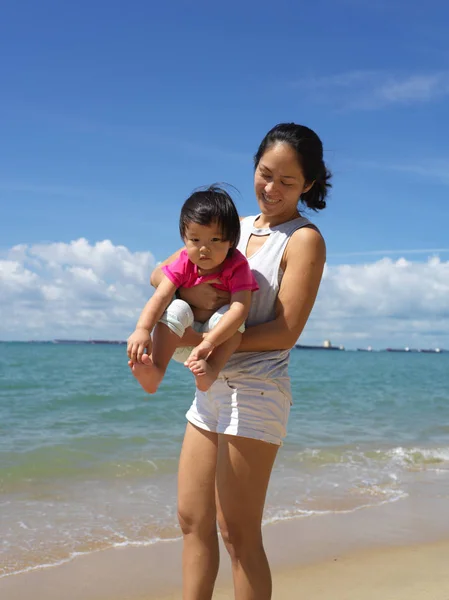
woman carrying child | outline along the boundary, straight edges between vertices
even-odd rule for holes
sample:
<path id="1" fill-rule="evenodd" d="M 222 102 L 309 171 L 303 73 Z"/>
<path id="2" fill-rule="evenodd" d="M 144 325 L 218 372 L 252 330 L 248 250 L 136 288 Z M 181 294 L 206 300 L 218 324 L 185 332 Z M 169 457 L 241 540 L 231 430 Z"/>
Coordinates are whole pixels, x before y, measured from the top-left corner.
<path id="1" fill-rule="evenodd" d="M 241 234 L 237 248 L 248 260 L 259 287 L 252 295 L 251 306 L 238 351 L 232 356 L 207 392 L 197 389 L 194 401 L 187 413 L 188 422 L 180 458 L 178 477 L 178 513 L 184 541 L 183 558 L 183 600 L 211 600 L 219 564 L 218 526 L 231 559 L 236 600 L 270 600 L 272 593 L 271 573 L 263 545 L 261 526 L 267 488 L 276 455 L 284 437 L 292 399 L 288 374 L 289 353 L 303 330 L 315 301 L 325 262 L 325 243 L 319 231 L 300 213 L 299 202 L 313 210 L 325 209 L 330 175 L 323 161 L 323 146 L 317 134 L 307 127 L 293 123 L 283 123 L 270 130 L 262 141 L 254 157 L 254 186 L 259 213 L 241 220 Z M 205 283 L 191 288 L 179 288 L 179 294 L 189 305 L 202 309 L 215 309 L 229 301 L 225 292 Z M 204 337 L 189 327 L 182 341 L 183 345 L 199 345 Z M 157 267 L 150 281 L 157 288 L 163 279 L 163 268 Z M 166 262 L 171 262 L 179 256 L 179 251 Z"/>

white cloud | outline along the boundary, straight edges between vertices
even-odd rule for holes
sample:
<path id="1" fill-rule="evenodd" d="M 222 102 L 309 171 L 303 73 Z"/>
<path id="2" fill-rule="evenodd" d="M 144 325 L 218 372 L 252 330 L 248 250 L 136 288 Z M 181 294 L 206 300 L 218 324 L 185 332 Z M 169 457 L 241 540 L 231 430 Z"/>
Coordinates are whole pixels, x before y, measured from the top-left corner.
<path id="1" fill-rule="evenodd" d="M 92 245 L 86 240 L 81 238 L 68 244 L 58 243 L 14 246 L 0 261 L 0 306 L 1 312 L 0 335 L 1 339 L 48 339 L 64 337 L 83 339 L 102 337 L 113 339 L 123 339 L 127 336 L 141 309 L 151 292 L 149 276 L 155 264 L 153 256 L 148 252 L 132 252 L 123 246 L 115 246 L 108 239 Z"/>
<path id="2" fill-rule="evenodd" d="M 302 339 L 313 339 L 318 342 L 331 337 L 332 343 L 352 346 L 362 344 L 380 347 L 387 345 L 423 347 L 449 347 L 449 261 L 443 261 L 435 256 L 424 262 L 414 262 L 401 258 L 394 261 L 387 257 L 372 263 L 326 267 L 317 302 Z"/>
<path id="3" fill-rule="evenodd" d="M 68 244 L 60 243 L 14 246 L 0 260 L 0 339 L 104 338 L 113 339 L 126 339 L 151 291 L 148 277 L 156 262 L 149 252 L 133 252 L 108 240 L 91 244 L 82 238 Z M 343 264 L 326 267 L 317 302 L 301 341 L 319 343 L 328 338 L 334 343 L 351 347 L 360 345 L 385 346 L 449 347 L 449 262 L 432 256 L 425 262 L 385 258 L 364 264 Z"/>
<path id="4" fill-rule="evenodd" d="M 312 94 L 315 100 L 319 100 L 327 103 L 331 102 L 340 109 L 359 109 L 364 110 L 377 109 L 394 105 L 401 105 L 433 101 L 449 95 L 449 71 L 437 71 L 428 73 L 408 74 L 397 74 L 383 71 L 369 70 L 359 70 L 346 72 L 325 77 L 307 79 L 296 84 L 305 93 Z"/>

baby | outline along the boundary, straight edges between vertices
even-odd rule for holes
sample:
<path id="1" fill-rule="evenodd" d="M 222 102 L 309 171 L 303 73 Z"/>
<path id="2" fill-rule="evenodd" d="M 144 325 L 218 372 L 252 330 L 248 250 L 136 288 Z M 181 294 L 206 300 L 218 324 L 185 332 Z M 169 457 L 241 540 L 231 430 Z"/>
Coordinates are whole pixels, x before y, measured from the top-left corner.
<path id="1" fill-rule="evenodd" d="M 144 308 L 137 323 L 135 330 L 128 339 L 127 350 L 130 368 L 144 390 L 150 393 L 155 393 L 164 376 L 171 357 L 187 365 L 195 377 L 197 388 L 203 392 L 209 389 L 230 357 L 238 348 L 251 302 L 251 293 L 259 288 L 245 256 L 236 249 L 240 234 L 240 222 L 236 208 L 229 194 L 218 186 L 212 186 L 207 189 L 196 191 L 187 199 L 181 210 L 179 228 L 185 247 L 173 262 L 163 267 L 163 279 Z M 195 286 L 207 281 L 219 289 L 230 292 L 230 304 L 215 312 L 196 309 L 182 300 L 173 298 L 178 288 Z M 178 347 L 187 328 L 192 327 L 203 334 L 202 342 L 193 348 Z"/>

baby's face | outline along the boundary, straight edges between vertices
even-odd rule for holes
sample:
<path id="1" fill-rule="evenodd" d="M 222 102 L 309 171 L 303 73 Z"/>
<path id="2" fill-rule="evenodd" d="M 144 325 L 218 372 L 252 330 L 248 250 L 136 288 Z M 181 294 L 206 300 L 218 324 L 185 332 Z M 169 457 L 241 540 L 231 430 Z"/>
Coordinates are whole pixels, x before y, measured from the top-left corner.
<path id="1" fill-rule="evenodd" d="M 194 223 L 190 223 L 186 226 L 184 241 L 189 259 L 200 268 L 202 273 L 214 270 L 222 264 L 226 258 L 231 245 L 229 241 L 224 240 L 221 229 L 216 222 L 209 225 L 201 225 Z"/>

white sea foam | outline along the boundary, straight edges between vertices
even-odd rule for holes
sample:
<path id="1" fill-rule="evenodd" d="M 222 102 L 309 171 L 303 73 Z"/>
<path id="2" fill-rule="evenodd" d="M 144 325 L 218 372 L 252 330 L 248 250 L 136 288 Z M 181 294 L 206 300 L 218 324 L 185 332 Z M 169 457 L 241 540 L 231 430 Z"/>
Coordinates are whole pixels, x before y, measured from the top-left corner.
<path id="1" fill-rule="evenodd" d="M 286 509 L 277 511 L 275 514 L 263 520 L 264 525 L 286 520 L 316 516 L 348 514 L 361 510 L 373 508 L 398 501 L 408 497 L 410 495 L 405 492 L 400 492 L 374 504 L 362 504 L 351 509 L 331 510 L 309 510 L 297 509 L 293 511 Z"/>
<path id="2" fill-rule="evenodd" d="M 175 542 L 180 540 L 180 537 L 170 538 L 164 538 L 156 537 L 150 540 L 140 541 L 125 540 L 127 541 L 113 543 L 109 546 L 103 548 L 88 550 L 81 552 L 79 551 L 71 552 L 69 556 L 65 558 L 52 562 L 29 566 L 12 571 L 4 574 L 0 574 L 0 579 L 33 571 L 42 570 L 56 567 L 70 562 L 79 557 L 101 552 L 113 548 L 136 547 L 148 547 L 158 543 L 162 543 Z"/>

